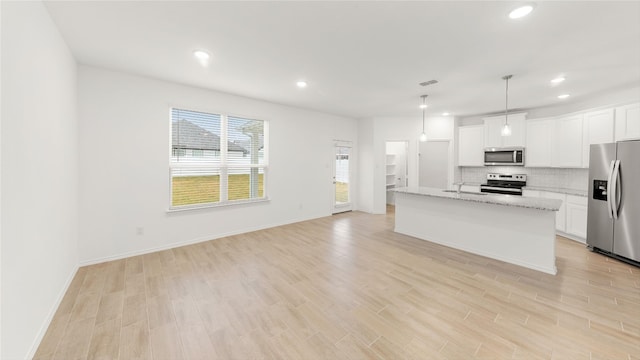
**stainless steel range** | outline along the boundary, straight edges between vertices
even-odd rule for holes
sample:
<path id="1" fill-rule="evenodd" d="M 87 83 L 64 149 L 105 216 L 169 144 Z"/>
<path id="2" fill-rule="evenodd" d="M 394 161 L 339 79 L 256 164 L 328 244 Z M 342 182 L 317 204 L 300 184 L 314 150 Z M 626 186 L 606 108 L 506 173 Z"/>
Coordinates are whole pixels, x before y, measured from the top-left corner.
<path id="1" fill-rule="evenodd" d="M 513 195 L 522 196 L 522 189 L 526 184 L 526 174 L 505 174 L 489 173 L 487 176 L 487 184 L 480 184 L 480 191 L 486 193 Z"/>

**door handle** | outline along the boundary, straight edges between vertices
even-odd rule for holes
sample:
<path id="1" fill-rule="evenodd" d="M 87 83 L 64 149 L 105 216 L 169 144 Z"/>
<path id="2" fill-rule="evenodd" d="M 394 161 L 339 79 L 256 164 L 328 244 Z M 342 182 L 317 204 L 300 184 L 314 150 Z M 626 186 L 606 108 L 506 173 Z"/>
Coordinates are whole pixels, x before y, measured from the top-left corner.
<path id="1" fill-rule="evenodd" d="M 608 217 L 613 220 L 613 203 L 612 194 L 614 194 L 613 175 L 614 170 L 615 166 L 615 160 L 611 160 L 609 168 L 609 172 L 607 181 L 608 187 L 607 202 L 607 209 Z"/>
<path id="2" fill-rule="evenodd" d="M 620 203 L 621 188 L 620 173 L 620 160 L 616 160 L 614 166 L 612 175 L 613 177 L 612 182 L 613 188 L 611 192 L 610 190 L 609 196 L 612 197 L 612 210 L 613 218 L 617 220 L 618 219 L 618 215 Z"/>

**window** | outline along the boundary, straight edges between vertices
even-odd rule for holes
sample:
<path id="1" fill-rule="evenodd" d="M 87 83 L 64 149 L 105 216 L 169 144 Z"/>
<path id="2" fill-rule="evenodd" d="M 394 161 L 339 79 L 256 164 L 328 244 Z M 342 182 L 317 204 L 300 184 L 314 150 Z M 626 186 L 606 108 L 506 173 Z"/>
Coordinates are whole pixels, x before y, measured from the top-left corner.
<path id="1" fill-rule="evenodd" d="M 202 149 L 193 149 L 192 152 L 192 156 L 195 157 L 200 157 L 204 156 L 204 150 Z"/>
<path id="2" fill-rule="evenodd" d="M 171 208 L 179 208 L 200 207 L 206 205 L 217 205 L 253 201 L 266 198 L 265 181 L 267 170 L 267 158 L 266 136 L 268 123 L 264 121 L 220 114 L 213 114 L 181 109 L 171 108 L 171 157 L 170 162 L 171 184 Z"/>

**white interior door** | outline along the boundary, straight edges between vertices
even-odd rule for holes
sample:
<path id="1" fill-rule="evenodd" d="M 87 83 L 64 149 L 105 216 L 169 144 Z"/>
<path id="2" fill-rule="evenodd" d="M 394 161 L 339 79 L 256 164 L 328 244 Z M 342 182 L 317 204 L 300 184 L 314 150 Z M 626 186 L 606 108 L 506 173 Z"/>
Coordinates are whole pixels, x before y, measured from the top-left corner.
<path id="1" fill-rule="evenodd" d="M 334 188 L 333 195 L 333 214 L 352 210 L 351 195 L 351 183 L 350 179 L 351 167 L 351 147 L 340 144 L 336 144 L 334 148 L 334 157 L 335 157 L 333 169 L 333 184 Z"/>
<path id="2" fill-rule="evenodd" d="M 428 141 L 419 143 L 419 186 L 444 189 L 448 188 L 449 184 L 449 167 L 450 141 Z"/>

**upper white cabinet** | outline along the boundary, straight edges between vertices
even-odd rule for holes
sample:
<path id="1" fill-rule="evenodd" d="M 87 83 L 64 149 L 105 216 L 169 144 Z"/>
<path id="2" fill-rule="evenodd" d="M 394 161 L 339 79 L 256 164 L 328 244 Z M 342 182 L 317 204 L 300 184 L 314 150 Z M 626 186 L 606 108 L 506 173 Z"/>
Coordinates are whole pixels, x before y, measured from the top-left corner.
<path id="1" fill-rule="evenodd" d="M 614 142 L 614 109 L 606 109 L 604 110 L 596 111 L 585 113 L 583 123 L 583 167 L 589 167 L 589 155 L 590 145 L 595 144 L 609 143 Z"/>
<path id="2" fill-rule="evenodd" d="M 484 147 L 520 147 L 525 146 L 525 135 L 526 131 L 525 126 L 525 113 L 509 115 L 508 122 L 513 133 L 509 136 L 501 136 L 501 130 L 505 123 L 505 116 L 499 116 L 483 118 L 484 122 Z"/>
<path id="3" fill-rule="evenodd" d="M 583 167 L 582 157 L 583 159 L 583 114 L 557 118 L 555 121 L 555 128 L 552 157 L 552 167 L 575 168 Z"/>
<path id="4" fill-rule="evenodd" d="M 484 127 L 481 125 L 475 125 L 471 126 L 458 127 L 458 166 L 484 166 L 484 148 L 483 135 Z"/>
<path id="5" fill-rule="evenodd" d="M 526 120 L 526 138 L 525 161 L 525 166 L 530 167 L 552 167 L 552 147 L 555 123 L 553 119 L 537 119 L 535 120 Z"/>
<path id="6" fill-rule="evenodd" d="M 640 102 L 628 105 L 622 106 L 615 108 L 615 141 L 634 139 L 640 139 Z"/>

